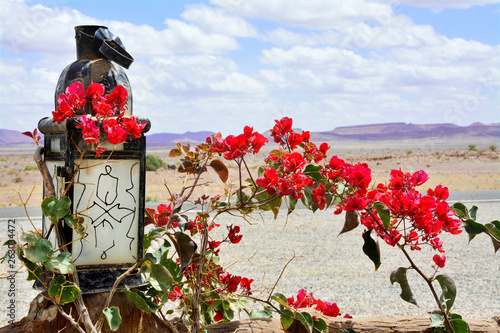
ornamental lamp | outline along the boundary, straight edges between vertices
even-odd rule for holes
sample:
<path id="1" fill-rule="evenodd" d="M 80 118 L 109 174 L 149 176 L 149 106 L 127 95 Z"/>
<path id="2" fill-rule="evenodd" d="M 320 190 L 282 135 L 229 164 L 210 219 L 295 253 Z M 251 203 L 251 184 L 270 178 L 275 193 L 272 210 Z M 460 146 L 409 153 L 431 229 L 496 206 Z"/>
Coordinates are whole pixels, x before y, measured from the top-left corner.
<path id="1" fill-rule="evenodd" d="M 107 149 L 102 154 L 96 154 L 95 147 L 84 141 L 78 118 L 84 115 L 93 115 L 92 104 L 88 102 L 74 116 L 59 123 L 48 117 L 39 120 L 38 128 L 44 135 L 44 161 L 52 178 L 57 196 L 61 196 L 68 183 L 73 182 L 66 194 L 71 200 L 71 212 L 78 217 L 82 217 L 86 237 L 82 239 L 78 233 L 66 225 L 63 226 L 63 233 L 75 266 L 78 271 L 81 293 L 93 293 L 109 291 L 117 278 L 143 257 L 144 222 L 145 208 L 145 190 L 146 140 L 144 134 L 150 129 L 150 121 L 145 118 L 138 118 L 138 122 L 147 122 L 139 138 L 128 137 L 124 143 L 114 146 L 105 140 L 100 146 Z M 128 68 L 133 61 L 132 57 L 127 53 L 120 39 L 103 26 L 75 26 L 76 38 L 77 60 L 65 68 L 58 81 L 55 93 L 55 106 L 58 107 L 58 96 L 64 93 L 69 86 L 75 82 L 80 82 L 86 88 L 93 83 L 101 83 L 104 87 L 107 95 L 120 85 L 128 91 L 128 98 L 124 108 L 125 116 L 132 116 L 132 93 L 128 79 L 122 67 Z M 121 286 L 140 286 L 143 282 L 141 275 L 130 275 L 122 281 Z M 50 229 L 51 221 L 45 216 L 42 222 L 42 230 L 45 237 Z"/>

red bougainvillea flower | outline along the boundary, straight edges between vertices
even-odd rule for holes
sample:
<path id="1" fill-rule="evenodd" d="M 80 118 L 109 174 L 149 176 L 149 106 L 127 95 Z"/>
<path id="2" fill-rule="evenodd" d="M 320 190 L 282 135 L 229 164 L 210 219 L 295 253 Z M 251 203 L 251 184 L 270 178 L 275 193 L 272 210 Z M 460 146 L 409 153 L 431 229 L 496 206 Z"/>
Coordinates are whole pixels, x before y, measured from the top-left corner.
<path id="1" fill-rule="evenodd" d="M 363 210 L 367 207 L 368 201 L 361 197 L 352 197 L 348 199 L 346 204 L 345 205 L 344 210 L 348 212 L 351 212 L 359 210 Z"/>
<path id="2" fill-rule="evenodd" d="M 328 202 L 326 198 L 325 197 L 325 188 L 323 184 L 319 184 L 319 186 L 313 190 L 313 192 L 312 199 L 314 204 L 317 205 L 320 210 L 323 210 Z"/>
<path id="3" fill-rule="evenodd" d="M 250 293 L 251 288 L 251 284 L 254 280 L 253 279 L 249 279 L 244 277 L 244 278 L 241 279 L 240 284 L 241 288 L 243 289 L 246 294 L 251 295 L 251 291 Z"/>
<path id="4" fill-rule="evenodd" d="M 100 145 L 98 146 L 97 146 L 95 150 L 96 152 L 96 157 L 99 158 L 103 152 L 104 152 L 108 149 L 101 147 Z"/>
<path id="5" fill-rule="evenodd" d="M 98 83 L 93 83 L 87 88 L 86 92 L 88 97 L 92 100 L 93 109 L 97 116 L 107 118 L 112 117 L 124 110 L 124 106 L 126 103 L 128 96 L 128 92 L 123 86 L 119 85 L 109 94 L 104 96 L 105 88 L 102 84 Z"/>
<path id="6" fill-rule="evenodd" d="M 223 273 L 218 276 L 219 282 L 224 285 L 227 291 L 232 293 L 236 292 L 237 289 L 242 279 L 240 276 L 234 276 L 226 272 Z"/>
<path id="7" fill-rule="evenodd" d="M 212 253 L 217 256 L 219 254 L 220 250 L 218 247 L 219 247 L 221 243 L 220 241 L 210 240 L 208 242 L 209 249 L 213 252 Z"/>
<path id="8" fill-rule="evenodd" d="M 158 205 L 157 210 L 155 216 L 155 221 L 156 225 L 160 227 L 163 226 L 167 225 L 168 222 L 172 213 L 172 205 L 171 203 L 167 206 L 166 204 L 162 204 Z"/>
<path id="9" fill-rule="evenodd" d="M 112 117 L 115 115 L 115 111 L 112 105 L 106 103 L 98 102 L 94 102 L 93 105 L 93 109 L 99 117 L 100 116 L 107 118 Z"/>
<path id="10" fill-rule="evenodd" d="M 79 82 L 73 82 L 70 86 L 66 88 L 65 94 L 60 94 L 58 98 L 58 103 L 59 105 L 56 110 L 52 112 L 53 117 L 55 122 L 61 122 L 69 117 L 73 116 L 74 112 L 84 106 L 86 103 L 83 84 Z"/>
<path id="11" fill-rule="evenodd" d="M 218 322 L 222 320 L 224 317 L 222 312 L 221 311 L 217 311 L 217 309 L 215 312 L 214 321 Z"/>
<path id="12" fill-rule="evenodd" d="M 309 307 L 313 307 L 318 311 L 322 313 L 327 316 L 334 317 L 340 316 L 340 311 L 336 303 L 324 302 L 322 300 L 314 298 L 312 293 L 307 293 L 307 291 L 303 289 L 299 290 L 295 301 L 293 296 L 287 299 L 288 305 L 295 309 L 305 308 Z"/>
<path id="13" fill-rule="evenodd" d="M 286 144 L 286 139 L 288 135 L 292 130 L 292 123 L 293 123 L 292 119 L 287 117 L 284 117 L 280 120 L 275 120 L 275 126 L 269 131 L 271 132 L 271 136 L 273 136 L 275 142 L 281 144 Z"/>
<path id="14" fill-rule="evenodd" d="M 123 110 L 123 108 L 126 103 L 128 96 L 128 92 L 123 86 L 119 85 L 111 92 L 111 94 L 105 96 L 105 103 L 113 105 L 120 110 Z"/>
<path id="15" fill-rule="evenodd" d="M 340 311 L 336 303 L 324 302 L 324 309 L 321 311 L 324 315 L 332 317 L 336 317 L 340 315 Z"/>
<path id="16" fill-rule="evenodd" d="M 260 150 L 269 141 L 263 135 L 257 132 L 254 132 L 252 127 L 245 126 L 244 133 L 237 136 L 230 135 L 222 141 L 214 135 L 213 140 L 207 137 L 207 143 L 212 144 L 211 150 L 215 152 L 222 153 L 224 158 L 228 160 L 233 160 L 241 157 L 250 152 L 257 154 Z"/>
<path id="17" fill-rule="evenodd" d="M 93 101 L 100 101 L 103 95 L 104 95 L 105 89 L 103 85 L 99 83 L 93 83 L 87 88 L 86 92 L 87 96 Z"/>
<path id="18" fill-rule="evenodd" d="M 440 256 L 437 254 L 435 254 L 433 258 L 433 260 L 438 267 L 443 268 L 444 268 L 446 260 L 446 256 L 444 255 Z"/>
<path id="19" fill-rule="evenodd" d="M 75 127 L 82 129 L 82 133 L 84 141 L 88 143 L 99 143 L 99 139 L 100 133 L 99 127 L 95 124 L 95 122 L 90 115 L 84 115 L 79 119 L 81 119 L 81 123 L 80 123 Z"/>
<path id="20" fill-rule="evenodd" d="M 428 195 L 436 197 L 439 200 L 443 201 L 448 199 L 449 195 L 448 188 L 441 185 L 438 185 L 434 190 L 430 189 L 427 191 Z"/>
<path id="21" fill-rule="evenodd" d="M 171 292 L 169 292 L 168 297 L 173 302 L 180 298 L 180 299 L 184 298 L 184 296 L 181 291 L 179 287 L 175 286 L 173 291 Z"/>
<path id="22" fill-rule="evenodd" d="M 383 237 L 384 241 L 388 244 L 394 247 L 398 242 L 401 238 L 402 236 L 397 230 L 391 229 L 388 236 L 386 233 Z"/>
<path id="23" fill-rule="evenodd" d="M 107 139 L 110 143 L 114 145 L 122 143 L 127 139 L 127 132 L 121 125 L 118 121 L 117 119 L 112 118 L 110 119 L 104 119 L 103 122 L 103 128 L 106 134 Z"/>
<path id="24" fill-rule="evenodd" d="M 233 227 L 232 223 L 231 225 L 228 225 L 227 227 L 229 231 L 228 237 L 231 243 L 236 244 L 240 242 L 242 238 L 242 235 L 238 235 L 236 234 L 240 232 L 240 227 L 238 226 Z"/>
<path id="25" fill-rule="evenodd" d="M 297 294 L 295 302 L 293 297 L 287 299 L 290 306 L 296 309 L 302 308 L 311 307 L 315 304 L 315 300 L 312 293 L 307 293 L 307 291 L 303 289 L 300 289 Z"/>
<path id="26" fill-rule="evenodd" d="M 122 121 L 126 131 L 129 134 L 134 138 L 139 138 L 141 135 L 145 126 L 146 126 L 146 122 L 139 123 L 137 122 L 137 118 L 134 116 L 129 117 L 131 118 L 124 117 Z"/>
<path id="27" fill-rule="evenodd" d="M 274 169 L 270 168 L 266 166 L 263 176 L 256 179 L 256 184 L 261 187 L 265 188 L 267 193 L 269 194 L 273 194 L 276 192 L 276 188 L 278 184 L 279 178 L 278 172 Z"/>

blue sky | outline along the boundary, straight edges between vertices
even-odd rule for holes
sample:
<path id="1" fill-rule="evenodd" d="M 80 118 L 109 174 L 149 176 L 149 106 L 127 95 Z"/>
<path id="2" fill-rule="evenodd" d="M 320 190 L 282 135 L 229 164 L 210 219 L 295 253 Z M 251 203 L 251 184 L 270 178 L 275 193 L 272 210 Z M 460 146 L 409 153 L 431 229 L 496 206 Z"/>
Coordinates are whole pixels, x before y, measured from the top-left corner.
<path id="1" fill-rule="evenodd" d="M 149 1 L 1 0 L 0 5 L 0 129 L 33 130 L 39 119 L 53 112 L 54 89 L 61 71 L 75 59 L 74 26 L 88 24 L 104 25 L 120 37 L 135 61 L 127 72 L 134 93 L 134 114 L 151 118 L 152 132 L 219 131 L 226 135 L 239 133 L 246 124 L 264 132 L 271 127 L 274 119 L 288 116 L 294 118 L 294 126 L 313 131 L 327 131 L 340 126 L 389 122 L 470 124 L 477 121 L 487 123 L 500 122 L 500 1 L 492 0 L 271 0 Z"/>

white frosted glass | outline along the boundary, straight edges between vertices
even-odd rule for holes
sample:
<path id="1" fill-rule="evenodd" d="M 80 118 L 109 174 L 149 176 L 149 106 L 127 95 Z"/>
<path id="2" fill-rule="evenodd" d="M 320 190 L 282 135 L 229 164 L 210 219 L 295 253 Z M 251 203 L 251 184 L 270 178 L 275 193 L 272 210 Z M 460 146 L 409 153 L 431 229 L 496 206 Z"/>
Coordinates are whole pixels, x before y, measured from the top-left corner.
<path id="1" fill-rule="evenodd" d="M 86 240 L 79 240 L 73 244 L 73 258 L 76 265 L 94 265 L 135 263 L 137 259 L 138 243 L 138 216 L 140 173 L 140 160 L 108 160 L 105 164 L 98 160 L 83 160 L 80 166 L 83 168 L 75 178 L 74 193 L 74 212 L 85 218 L 84 225 L 86 229 Z M 74 231 L 73 239 L 79 238 L 78 234 Z"/>

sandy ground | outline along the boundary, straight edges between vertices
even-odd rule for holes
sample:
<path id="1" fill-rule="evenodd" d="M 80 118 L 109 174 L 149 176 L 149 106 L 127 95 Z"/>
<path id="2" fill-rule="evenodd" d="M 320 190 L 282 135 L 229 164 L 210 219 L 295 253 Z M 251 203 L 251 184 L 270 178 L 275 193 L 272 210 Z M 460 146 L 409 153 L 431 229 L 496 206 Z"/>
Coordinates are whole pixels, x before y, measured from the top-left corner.
<path id="1" fill-rule="evenodd" d="M 412 172 L 423 169 L 429 174 L 430 180 L 424 186 L 431 187 L 441 184 L 448 187 L 450 191 L 495 190 L 500 188 L 500 153 L 486 149 L 471 151 L 465 148 L 461 149 L 453 148 L 421 149 L 391 149 L 387 148 L 369 149 L 357 147 L 352 149 L 345 149 L 330 153 L 329 155 L 336 154 L 350 163 L 366 162 L 372 170 L 374 181 L 379 182 L 385 182 L 388 178 L 391 169 L 400 168 L 406 172 Z M 26 153 L 2 152 L 0 156 L 0 207 L 15 206 L 22 206 L 24 201 L 29 206 L 40 205 L 42 198 L 42 179 L 30 154 Z M 147 178 L 146 201 L 158 202 L 163 201 L 170 197 L 169 191 L 174 194 L 179 192 L 185 179 L 183 175 L 174 170 L 161 169 L 155 172 L 147 172 Z M 224 186 L 213 171 L 206 174 L 203 179 L 203 186 L 197 190 L 197 195 L 206 194 L 221 194 Z M 264 165 L 263 160 L 268 152 L 261 152 L 258 156 L 248 156 L 247 160 L 251 170 L 255 175 L 258 165 Z M 168 164 L 178 165 L 178 158 L 168 158 L 168 149 L 147 152 L 162 159 Z M 228 162 L 230 184 L 238 177 L 236 165 L 232 162 Z"/>

